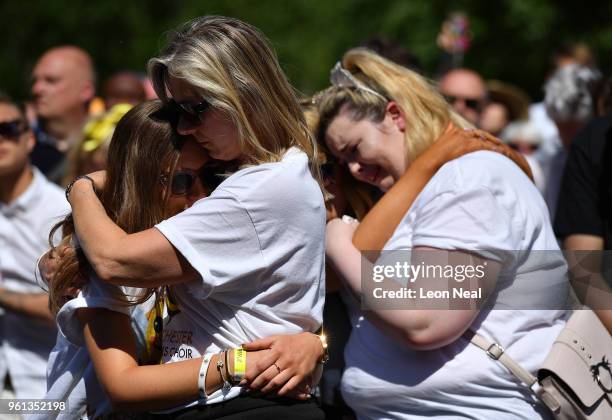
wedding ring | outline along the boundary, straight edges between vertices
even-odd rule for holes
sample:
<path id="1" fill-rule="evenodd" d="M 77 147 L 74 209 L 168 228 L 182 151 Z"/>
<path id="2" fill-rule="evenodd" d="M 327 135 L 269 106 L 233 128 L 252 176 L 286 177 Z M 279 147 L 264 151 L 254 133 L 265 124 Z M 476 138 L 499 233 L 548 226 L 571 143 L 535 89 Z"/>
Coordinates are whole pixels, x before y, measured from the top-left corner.
<path id="1" fill-rule="evenodd" d="M 279 367 L 276 363 L 273 363 L 273 364 L 276 368 L 278 371 L 278 373 L 281 373 L 281 369 Z"/>

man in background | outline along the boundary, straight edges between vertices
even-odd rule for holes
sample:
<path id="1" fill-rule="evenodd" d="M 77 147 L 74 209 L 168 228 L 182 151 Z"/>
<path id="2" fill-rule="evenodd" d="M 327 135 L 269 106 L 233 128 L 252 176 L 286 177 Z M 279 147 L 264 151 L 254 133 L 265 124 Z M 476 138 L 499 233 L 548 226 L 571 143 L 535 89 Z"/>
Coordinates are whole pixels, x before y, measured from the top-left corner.
<path id="1" fill-rule="evenodd" d="M 487 91 L 485 83 L 482 77 L 477 73 L 472 70 L 462 68 L 458 68 L 449 71 L 442 76 L 439 82 L 439 91 L 447 100 L 452 107 L 469 122 L 478 127 L 480 123 L 481 114 L 486 103 L 487 97 Z"/>
<path id="2" fill-rule="evenodd" d="M 48 239 L 50 229 L 70 211 L 69 206 L 61 189 L 47 180 L 39 170 L 30 165 L 29 156 L 34 147 L 35 141 L 34 135 L 27 122 L 23 111 L 6 97 L 0 97 L 0 390 L 4 389 L 7 372 L 16 398 L 43 398 L 46 392 L 46 367 L 49 354 L 55 343 L 57 334 L 53 317 L 48 309 L 48 296 L 37 283 L 34 275 L 37 258 L 49 248 Z"/>
<path id="3" fill-rule="evenodd" d="M 66 155 L 79 138 L 82 129 L 88 117 L 88 107 L 95 94 L 95 75 L 92 60 L 86 51 L 74 46 L 59 46 L 51 49 L 44 53 L 38 61 L 32 74 L 33 82 L 31 90 L 34 100 L 33 104 L 36 116 L 34 127 L 37 143 L 31 156 L 32 163 L 40 169 L 48 178 L 55 182 L 59 182 L 65 171 Z"/>

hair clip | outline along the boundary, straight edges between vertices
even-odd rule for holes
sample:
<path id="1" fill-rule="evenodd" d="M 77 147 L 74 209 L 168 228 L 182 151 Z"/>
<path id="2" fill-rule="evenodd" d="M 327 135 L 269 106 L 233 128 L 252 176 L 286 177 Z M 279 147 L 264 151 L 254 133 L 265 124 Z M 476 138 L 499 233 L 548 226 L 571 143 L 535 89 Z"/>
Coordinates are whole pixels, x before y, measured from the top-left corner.
<path id="1" fill-rule="evenodd" d="M 333 86 L 340 88 L 353 88 L 360 89 L 366 92 L 370 93 L 383 99 L 387 102 L 387 98 L 383 95 L 368 87 L 364 84 L 359 81 L 346 69 L 342 68 L 341 62 L 337 62 L 333 68 L 330 73 L 330 81 Z"/>

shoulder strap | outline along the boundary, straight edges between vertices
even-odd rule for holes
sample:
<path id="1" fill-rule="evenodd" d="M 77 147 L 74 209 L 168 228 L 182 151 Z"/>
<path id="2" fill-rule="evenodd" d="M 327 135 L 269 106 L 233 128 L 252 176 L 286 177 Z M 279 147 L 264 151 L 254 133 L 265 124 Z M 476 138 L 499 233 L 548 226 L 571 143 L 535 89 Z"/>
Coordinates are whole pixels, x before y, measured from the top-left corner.
<path id="1" fill-rule="evenodd" d="M 471 339 L 472 344 L 473 344 L 485 351 L 489 357 L 500 362 L 505 367 L 516 377 L 522 382 L 530 388 L 537 382 L 537 378 L 512 359 L 498 343 L 491 342 L 484 337 L 477 333 L 475 333 Z"/>
<path id="2" fill-rule="evenodd" d="M 467 330 L 474 334 L 469 341 L 473 344 L 486 352 L 486 354 L 494 360 L 498 361 L 533 392 L 553 413 L 557 413 L 560 408 L 558 401 L 549 393 L 540 387 L 536 377 L 513 360 L 498 343 L 491 342 L 479 334 L 471 330 Z"/>

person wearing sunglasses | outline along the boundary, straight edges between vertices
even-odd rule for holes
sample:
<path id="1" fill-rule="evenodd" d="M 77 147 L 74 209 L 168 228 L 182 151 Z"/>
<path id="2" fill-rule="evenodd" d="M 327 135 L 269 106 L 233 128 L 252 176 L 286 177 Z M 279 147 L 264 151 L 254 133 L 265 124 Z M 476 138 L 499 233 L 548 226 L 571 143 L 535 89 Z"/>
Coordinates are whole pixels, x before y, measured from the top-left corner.
<path id="1" fill-rule="evenodd" d="M 460 68 L 451 70 L 443 75 L 439 82 L 439 91 L 443 95 L 454 110 L 475 126 L 479 126 L 482 111 L 486 102 L 487 93 L 486 86 L 481 76 L 473 70 Z"/>
<path id="2" fill-rule="evenodd" d="M 57 323 L 61 333 L 49 358 L 47 398 L 68 402 L 68 408 L 59 415 L 61 419 L 108 416 L 118 416 L 126 413 L 167 407 L 190 400 L 199 390 L 191 379 L 199 375 L 202 356 L 178 363 L 160 365 L 162 354 L 182 351 L 161 339 L 165 331 L 171 331 L 174 324 L 184 324 L 186 314 L 181 306 L 175 304 L 173 286 L 145 289 L 112 286 L 102 282 L 91 270 L 91 266 L 79 249 L 71 216 L 54 227 L 64 232 L 61 246 L 71 243 L 77 251 L 62 259 L 50 287 L 50 305 L 57 317 Z M 128 232 L 148 226 L 185 210 L 214 190 L 222 179 L 215 175 L 219 168 L 208 164 L 210 158 L 192 137 L 181 138 L 173 132 L 170 122 L 161 117 L 167 113 L 159 101 L 151 101 L 135 106 L 119 123 L 109 147 L 109 166 L 104 190 L 98 192 L 105 209 L 118 224 Z M 214 364 L 207 372 L 205 384 L 210 391 L 223 385 Z M 251 371 L 270 350 L 249 351 L 247 357 Z M 143 326 L 138 314 L 146 311 L 149 325 Z M 145 334 L 144 344 L 134 338 Z M 154 294 L 154 306 L 149 298 Z M 158 159 L 149 159 L 154 154 Z"/>
<path id="3" fill-rule="evenodd" d="M 281 69 L 276 55 L 260 31 L 245 22 L 221 16 L 204 16 L 182 26 L 159 57 L 150 60 L 149 71 L 156 91 L 163 102 L 175 101 L 178 112 L 177 133 L 194 138 L 213 159 L 235 163 L 236 167 L 213 193 L 180 214 L 163 221 L 153 228 L 131 233 L 119 228 L 102 209 L 90 181 L 77 180 L 69 193 L 75 226 L 83 251 L 103 282 L 124 286 L 153 287 L 172 283 L 175 298 L 184 315 L 181 322 L 173 321 L 164 335 L 165 343 L 177 350 L 165 355 L 164 362 L 170 364 L 212 352 L 244 346 L 248 351 L 263 348 L 273 350 L 260 375 L 244 378 L 249 387 L 267 392 L 276 390 L 281 397 L 302 386 L 310 386 L 318 365 L 325 361 L 325 344 L 315 332 L 321 328 L 324 293 L 324 251 L 325 207 L 319 182 L 314 140 L 307 128 L 293 89 Z M 278 418 L 300 415 L 304 418 L 322 418 L 323 414 L 311 400 L 299 401 L 259 398 L 256 407 L 245 408 L 244 384 L 226 382 L 225 386 L 211 394 L 194 395 L 191 402 L 177 409 L 191 410 L 194 415 L 217 403 L 261 417 Z M 104 186 L 103 174 L 92 174 L 96 189 Z M 286 346 L 289 333 L 300 345 Z"/>
<path id="4" fill-rule="evenodd" d="M 53 318 L 48 308 L 48 296 L 38 288 L 32 268 L 38 257 L 48 246 L 48 232 L 55 222 L 70 210 L 61 189 L 47 180 L 39 170 L 31 165 L 29 156 L 35 144 L 34 135 L 28 126 L 23 110 L 9 99 L 0 97 L 0 332 L 0 390 L 4 388 L 7 373 L 17 398 L 43 398 L 46 388 L 46 368 L 47 358 L 54 344 L 57 331 L 52 322 Z"/>

